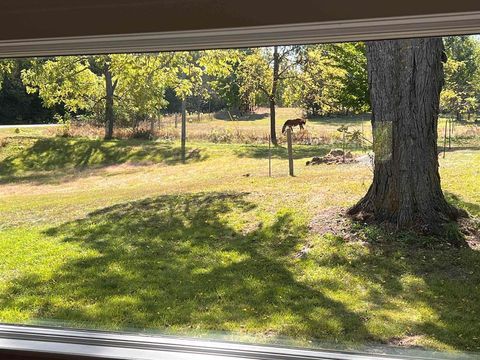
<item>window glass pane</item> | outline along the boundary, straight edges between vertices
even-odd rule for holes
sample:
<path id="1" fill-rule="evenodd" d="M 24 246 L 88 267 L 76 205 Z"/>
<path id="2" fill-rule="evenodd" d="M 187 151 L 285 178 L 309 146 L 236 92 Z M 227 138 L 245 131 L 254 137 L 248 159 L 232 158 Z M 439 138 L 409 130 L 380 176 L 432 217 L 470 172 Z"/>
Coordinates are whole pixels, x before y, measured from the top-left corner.
<path id="1" fill-rule="evenodd" d="M 480 129 L 478 119 L 480 97 L 480 38 L 476 36 L 452 37 L 220 50 L 12 59 L 0 61 L 0 322 L 18 324 L 41 324 L 78 328 L 156 333 L 308 347 L 393 352 L 415 350 L 474 353 L 480 351 L 480 217 Z"/>

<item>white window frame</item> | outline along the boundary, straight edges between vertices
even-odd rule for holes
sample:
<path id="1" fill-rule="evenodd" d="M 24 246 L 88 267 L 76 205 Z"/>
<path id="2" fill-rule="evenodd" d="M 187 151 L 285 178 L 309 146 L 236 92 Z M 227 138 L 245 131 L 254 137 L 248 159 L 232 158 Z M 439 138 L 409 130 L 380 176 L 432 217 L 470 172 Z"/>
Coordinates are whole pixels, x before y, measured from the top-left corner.
<path id="1" fill-rule="evenodd" d="M 143 33 L 123 35 L 113 35 L 0 41 L 0 58 L 67 55 L 130 52 L 147 52 L 189 50 L 220 48 L 235 48 L 265 46 L 356 41 L 435 36 L 471 34 L 480 32 L 480 11 L 458 13 L 351 20 L 249 27 L 152 33 Z"/>

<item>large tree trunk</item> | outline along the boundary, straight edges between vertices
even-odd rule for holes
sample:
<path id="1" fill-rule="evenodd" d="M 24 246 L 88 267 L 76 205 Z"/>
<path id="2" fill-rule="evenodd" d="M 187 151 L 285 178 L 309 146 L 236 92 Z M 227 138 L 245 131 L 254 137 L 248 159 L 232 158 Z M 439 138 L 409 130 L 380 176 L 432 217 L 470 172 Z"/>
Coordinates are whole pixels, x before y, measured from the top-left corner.
<path id="1" fill-rule="evenodd" d="M 280 59 L 277 46 L 274 46 L 273 63 L 273 79 L 271 91 L 269 98 L 270 112 L 270 122 L 271 140 L 274 145 L 278 145 L 276 133 L 276 108 L 275 110 L 277 91 L 278 87 Z"/>
<path id="2" fill-rule="evenodd" d="M 427 233 L 438 233 L 444 223 L 457 218 L 465 213 L 447 203 L 441 189 L 437 148 L 437 124 L 439 109 L 439 97 L 443 84 L 443 67 L 442 60 L 443 44 L 441 38 L 428 38 L 424 39 L 392 40 L 367 42 L 367 51 L 369 85 L 372 110 L 372 122 L 375 158 L 373 183 L 364 198 L 349 210 L 350 214 L 365 218 L 370 217 L 377 221 L 394 223 L 398 229 L 415 228 Z"/>
<path id="3" fill-rule="evenodd" d="M 113 110 L 114 102 L 114 89 L 115 87 L 112 80 L 112 76 L 109 65 L 110 64 L 106 63 L 104 68 L 104 72 L 106 88 L 106 98 L 105 115 L 105 140 L 109 140 L 113 138 L 114 116 L 114 108 Z"/>

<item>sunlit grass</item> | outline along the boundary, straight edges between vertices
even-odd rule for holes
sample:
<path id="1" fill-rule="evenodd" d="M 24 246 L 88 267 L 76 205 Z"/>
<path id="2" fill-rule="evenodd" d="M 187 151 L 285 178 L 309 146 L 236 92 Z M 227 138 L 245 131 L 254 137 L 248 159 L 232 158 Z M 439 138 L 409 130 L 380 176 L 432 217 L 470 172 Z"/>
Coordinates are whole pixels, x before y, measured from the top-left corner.
<path id="1" fill-rule="evenodd" d="M 69 326 L 120 329 L 154 330 L 186 334 L 205 334 L 211 331 L 253 336 L 256 341 L 270 341 L 279 337 L 293 337 L 297 344 L 308 345 L 310 341 L 349 346 L 371 343 L 394 344 L 401 340 L 408 344 L 446 350 L 480 350 L 480 287 L 480 257 L 478 251 L 411 246 L 417 239 L 392 238 L 375 228 L 364 230 L 360 241 L 349 242 L 331 235 L 319 236 L 308 228 L 313 217 L 332 208 L 349 206 L 362 196 L 370 184 L 372 173 L 367 164 L 305 166 L 305 161 L 315 155 L 324 155 L 329 147 L 295 145 L 295 177 L 289 177 L 286 150 L 282 148 L 272 150 L 273 177 L 268 176 L 268 145 L 214 144 L 203 142 L 189 142 L 189 151 L 197 148 L 198 155 L 183 164 L 179 161 L 178 142 L 102 141 L 82 139 L 44 138 L 14 139 L 0 149 L 0 321 L 27 323 L 54 320 Z M 451 201 L 480 217 L 480 150 L 449 151 L 439 162 L 443 186 Z M 311 249 L 305 257 L 295 256 L 306 247 Z"/>

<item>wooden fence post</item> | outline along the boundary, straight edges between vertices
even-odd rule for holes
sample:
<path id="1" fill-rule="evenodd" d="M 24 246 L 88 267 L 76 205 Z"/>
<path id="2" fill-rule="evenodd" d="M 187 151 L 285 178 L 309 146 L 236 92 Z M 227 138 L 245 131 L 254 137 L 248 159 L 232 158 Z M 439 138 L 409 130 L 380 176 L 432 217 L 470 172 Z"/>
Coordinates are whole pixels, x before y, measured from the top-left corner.
<path id="1" fill-rule="evenodd" d="M 292 143 L 292 139 L 291 128 L 287 128 L 287 140 L 288 148 L 289 168 L 289 174 L 290 176 L 294 176 L 294 169 L 293 158 Z"/>
<path id="2" fill-rule="evenodd" d="M 269 166 L 269 177 L 273 176 L 272 175 L 271 157 L 271 138 L 269 134 L 268 137 L 268 142 L 269 140 L 268 149 Z"/>
<path id="3" fill-rule="evenodd" d="M 156 121 L 154 117 L 152 116 L 150 120 L 150 132 L 152 137 L 154 136 L 155 128 L 155 121 Z"/>
<path id="4" fill-rule="evenodd" d="M 448 147 L 450 151 L 451 149 L 451 145 L 452 129 L 452 120 L 450 116 L 447 117 L 449 126 L 448 143 Z"/>
<path id="5" fill-rule="evenodd" d="M 181 135 L 181 157 L 182 163 L 185 163 L 186 159 L 186 120 L 187 122 L 186 115 L 186 100 L 182 98 L 182 103 L 181 110 L 182 108 Z"/>
<path id="6" fill-rule="evenodd" d="M 444 136 L 443 153 L 443 158 L 445 158 L 446 151 L 447 139 L 447 134 L 448 120 L 445 121 Z"/>

